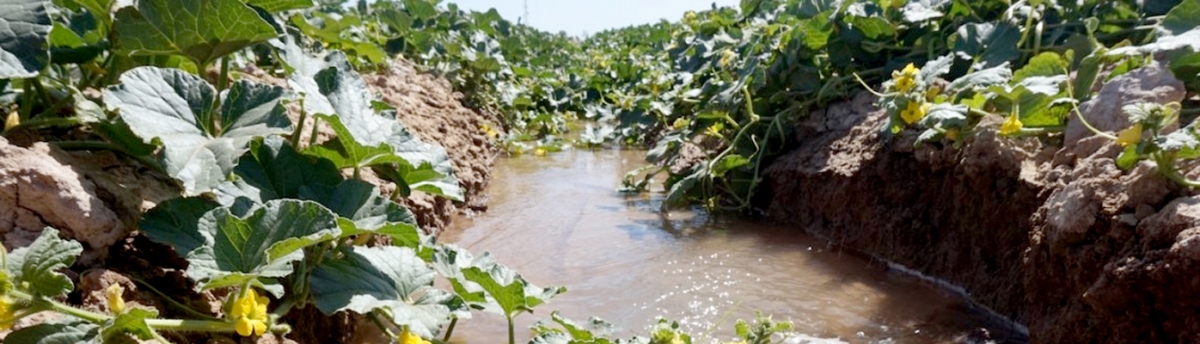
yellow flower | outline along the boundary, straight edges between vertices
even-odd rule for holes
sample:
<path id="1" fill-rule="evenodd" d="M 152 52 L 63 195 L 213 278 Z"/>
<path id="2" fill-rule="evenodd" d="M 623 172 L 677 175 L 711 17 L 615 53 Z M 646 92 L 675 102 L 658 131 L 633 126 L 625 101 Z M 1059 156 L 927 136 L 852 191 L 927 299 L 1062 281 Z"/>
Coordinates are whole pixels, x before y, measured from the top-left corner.
<path id="1" fill-rule="evenodd" d="M 686 11 L 684 17 L 684 21 L 686 22 L 690 22 L 696 19 L 697 17 L 697 13 L 693 11 Z"/>
<path id="2" fill-rule="evenodd" d="M 410 332 L 407 327 L 402 331 L 399 337 L 399 344 L 432 344 L 431 342 L 420 337 Z"/>
<path id="3" fill-rule="evenodd" d="M 945 132 L 945 136 L 948 140 L 953 141 L 958 141 L 960 138 L 960 132 L 956 129 L 950 129 Z"/>
<path id="4" fill-rule="evenodd" d="M 690 121 L 684 118 L 679 118 L 674 121 L 672 125 L 672 128 L 676 130 L 680 130 L 685 128 L 690 125 Z"/>
<path id="5" fill-rule="evenodd" d="M 704 133 L 709 136 L 720 136 L 721 132 L 724 128 L 724 127 L 723 123 L 715 123 L 707 128 Z"/>
<path id="6" fill-rule="evenodd" d="M 930 88 L 926 90 L 925 95 L 927 101 L 934 101 L 941 92 L 942 91 L 941 87 L 935 87 L 937 86 L 933 87 L 930 87 Z"/>
<path id="7" fill-rule="evenodd" d="M 1015 113 L 1009 116 L 1003 123 L 1000 129 L 1000 135 L 1012 135 L 1018 133 L 1023 128 L 1023 124 Z"/>
<path id="8" fill-rule="evenodd" d="M 543 148 L 539 147 L 540 148 L 536 148 L 534 152 L 536 156 L 544 156 L 547 154 L 547 150 Z"/>
<path id="9" fill-rule="evenodd" d="M 902 119 L 909 125 L 916 123 L 925 117 L 931 105 L 928 103 L 909 101 L 906 107 L 900 114 Z"/>
<path id="10" fill-rule="evenodd" d="M 233 305 L 231 313 L 233 318 L 236 322 L 236 332 L 242 336 L 261 335 L 266 332 L 267 308 L 269 300 L 264 296 L 258 296 L 253 289 L 249 289 L 244 296 L 236 300 Z"/>
<path id="11" fill-rule="evenodd" d="M 489 137 L 493 139 L 494 139 L 498 138 L 500 134 L 493 128 L 487 123 L 485 123 L 480 126 L 480 129 Z"/>
<path id="12" fill-rule="evenodd" d="M 7 296 L 0 296 L 0 331 L 6 331 L 12 328 L 13 325 L 18 319 L 12 300 Z"/>
<path id="13" fill-rule="evenodd" d="M 1136 123 L 1128 128 L 1121 131 L 1118 135 L 1118 142 L 1122 147 L 1126 146 L 1139 143 L 1141 140 L 1144 129 L 1142 123 Z"/>
<path id="14" fill-rule="evenodd" d="M 123 299 L 124 288 L 120 284 L 114 283 L 106 288 L 106 294 L 107 304 L 111 312 L 115 314 L 123 313 L 126 307 L 125 302 Z"/>
<path id="15" fill-rule="evenodd" d="M 722 68 L 727 68 L 733 61 L 735 54 L 732 50 L 727 49 L 722 51 L 722 55 L 719 61 L 719 66 Z"/>
<path id="16" fill-rule="evenodd" d="M 899 71 L 893 71 L 892 76 L 895 82 L 894 86 L 897 91 L 906 92 L 910 90 L 915 86 L 916 78 L 920 70 L 916 68 L 914 64 L 910 63 L 906 67 Z"/>
<path id="17" fill-rule="evenodd" d="M 11 129 L 19 125 L 20 121 L 19 112 L 13 112 L 9 113 L 6 117 L 5 122 L 4 129 Z"/>

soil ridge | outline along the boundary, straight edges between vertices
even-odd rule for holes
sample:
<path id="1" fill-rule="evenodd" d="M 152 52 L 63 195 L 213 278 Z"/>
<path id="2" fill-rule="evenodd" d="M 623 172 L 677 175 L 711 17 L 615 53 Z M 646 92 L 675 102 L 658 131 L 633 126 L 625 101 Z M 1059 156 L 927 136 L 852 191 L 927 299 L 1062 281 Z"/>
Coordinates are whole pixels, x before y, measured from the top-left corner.
<path id="1" fill-rule="evenodd" d="M 873 106 L 873 96 L 864 93 L 815 113 L 795 126 L 795 149 L 777 159 L 766 170 L 765 207 L 770 218 L 796 226 L 840 245 L 901 265 L 965 289 L 975 301 L 1015 321 L 1027 325 L 1031 342 L 1059 343 L 1200 342 L 1200 299 L 1190 295 L 1200 289 L 1200 199 L 1158 173 L 1154 164 L 1146 161 L 1125 172 L 1113 162 L 1123 148 L 1106 138 L 1085 135 L 1070 127 L 1063 142 L 998 137 L 999 119 L 985 118 L 967 142 L 915 145 L 916 132 L 907 131 L 893 137 L 880 132 L 887 120 L 885 112 Z M 1128 125 L 1119 107 L 1137 101 L 1169 102 L 1183 100 L 1184 86 L 1157 63 L 1108 81 L 1095 98 L 1081 105 L 1090 123 L 1101 123 L 1102 130 L 1117 130 Z M 993 340 L 1023 342 L 1020 336 L 992 333 Z"/>

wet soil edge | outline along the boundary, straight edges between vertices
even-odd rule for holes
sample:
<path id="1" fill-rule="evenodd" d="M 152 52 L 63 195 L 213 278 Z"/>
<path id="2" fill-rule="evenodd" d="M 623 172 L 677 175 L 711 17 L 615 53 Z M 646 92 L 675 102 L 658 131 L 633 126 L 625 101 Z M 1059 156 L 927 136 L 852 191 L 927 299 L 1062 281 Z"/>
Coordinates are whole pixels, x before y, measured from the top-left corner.
<path id="1" fill-rule="evenodd" d="M 959 147 L 928 145 L 914 149 L 912 132 L 885 138 L 879 131 L 886 117 L 871 105 L 871 96 L 863 95 L 816 113 L 795 127 L 796 148 L 773 162 L 767 169 L 764 204 L 770 218 L 824 238 L 837 245 L 862 252 L 962 288 L 973 301 L 1028 327 L 1028 338 L 1019 331 L 990 334 L 998 341 L 1123 343 L 1128 342 L 1200 342 L 1200 300 L 1187 294 L 1200 290 L 1200 268 L 1188 245 L 1197 238 L 1188 231 L 1200 224 L 1193 207 L 1199 200 L 1163 183 L 1162 177 L 1143 167 L 1133 171 L 1097 172 L 1096 166 L 1111 166 L 1114 148 L 1086 142 L 1069 154 L 1028 141 L 1010 140 L 983 133 Z M 1073 221 L 1074 233 L 1064 229 L 1063 213 L 1084 213 Z M 1084 197 L 1074 194 L 1075 188 L 1089 191 Z M 998 126 L 985 120 L 980 127 Z"/>

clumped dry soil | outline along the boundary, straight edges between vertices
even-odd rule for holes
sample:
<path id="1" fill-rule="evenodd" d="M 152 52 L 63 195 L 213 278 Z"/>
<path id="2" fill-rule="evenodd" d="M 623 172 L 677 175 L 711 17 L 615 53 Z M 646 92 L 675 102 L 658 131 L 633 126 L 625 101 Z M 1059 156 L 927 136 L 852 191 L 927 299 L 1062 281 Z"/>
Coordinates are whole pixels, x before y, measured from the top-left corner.
<path id="1" fill-rule="evenodd" d="M 873 98 L 865 93 L 812 115 L 794 128 L 796 149 L 778 159 L 767 169 L 766 206 L 769 216 L 827 238 L 833 243 L 903 265 L 965 289 L 975 301 L 1028 328 L 1028 339 L 1019 326 L 1010 333 L 990 333 L 991 339 L 1003 342 L 1069 343 L 1200 342 L 1200 299 L 1193 294 L 1200 289 L 1200 199 L 1159 174 L 1152 163 L 1144 162 L 1127 172 L 1117 168 L 1114 160 L 1123 148 L 1106 139 L 1088 135 L 1074 121 L 1058 142 L 996 137 L 999 119 L 984 119 L 977 134 L 959 147 L 948 144 L 914 145 L 914 131 L 886 138 L 880 131 L 887 119 L 885 113 L 872 105 Z M 1119 108 L 1129 102 L 1145 100 L 1162 103 L 1183 100 L 1183 85 L 1160 66 L 1154 65 L 1110 80 L 1095 98 L 1081 105 L 1087 119 L 1102 130 L 1116 131 L 1129 125 Z"/>

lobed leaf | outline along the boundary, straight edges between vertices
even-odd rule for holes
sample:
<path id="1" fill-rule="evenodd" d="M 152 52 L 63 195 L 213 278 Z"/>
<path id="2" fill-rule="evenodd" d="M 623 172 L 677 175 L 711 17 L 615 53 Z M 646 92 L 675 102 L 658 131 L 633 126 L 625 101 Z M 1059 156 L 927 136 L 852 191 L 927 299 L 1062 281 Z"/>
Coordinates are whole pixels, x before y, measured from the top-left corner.
<path id="1" fill-rule="evenodd" d="M 4 39 L 0 39 L 0 79 L 27 78 L 37 76 L 49 60 L 48 47 L 48 40 L 53 26 L 48 12 L 52 2 L 45 0 L 0 0 L 0 27 L 4 28 Z"/>
<path id="2" fill-rule="evenodd" d="M 431 338 L 439 332 L 441 326 L 448 322 L 452 309 L 460 306 L 453 294 L 433 287 L 435 273 L 412 249 L 405 247 L 353 247 L 340 258 L 324 261 L 314 269 L 310 279 L 312 294 L 318 309 L 327 314 L 349 310 L 363 315 L 383 307 L 396 324 L 406 326 L 414 333 L 425 338 Z"/>
<path id="3" fill-rule="evenodd" d="M 203 68 L 219 58 L 249 46 L 279 36 L 274 28 L 253 9 L 238 0 L 199 0 L 187 1 L 165 0 L 138 0 L 135 7 L 125 7 L 117 11 L 114 26 L 117 47 L 122 51 L 135 55 L 180 55 L 188 58 Z M 262 1 L 269 4 L 282 4 L 277 1 Z"/>
<path id="4" fill-rule="evenodd" d="M 201 290 L 236 285 L 266 277 L 283 277 L 292 273 L 291 264 L 304 258 L 303 248 L 338 238 L 341 234 L 334 214 L 316 202 L 293 200 L 275 200 L 267 202 L 261 207 L 243 217 L 232 214 L 229 208 L 218 208 L 204 215 L 199 222 L 199 230 L 205 239 L 205 244 L 187 254 L 187 258 L 190 263 L 187 272 Z"/>
<path id="5" fill-rule="evenodd" d="M 213 106 L 218 97 L 215 91 L 205 80 L 181 70 L 152 67 L 138 67 L 120 76 L 121 85 L 110 87 L 104 91 L 104 100 L 110 110 L 117 111 L 121 119 L 128 124 L 131 131 L 145 142 L 163 145 L 163 151 L 161 159 L 168 174 L 182 183 L 186 194 L 194 195 L 210 191 L 227 178 L 251 140 L 258 137 L 289 133 L 291 125 L 281 102 L 286 93 L 282 88 L 244 81 L 238 81 L 222 94 L 219 108 Z"/>
<path id="6" fill-rule="evenodd" d="M 69 317 L 64 318 L 17 330 L 12 332 L 5 338 L 5 342 L 31 344 L 98 344 L 102 342 L 99 334 L 100 326 L 77 318 Z"/>
<path id="7" fill-rule="evenodd" d="M 83 250 L 82 245 L 75 241 L 62 240 L 59 236 L 59 231 L 51 227 L 45 227 L 37 239 L 28 246 L 16 249 L 7 255 L 7 268 L 14 285 L 23 289 L 27 287 L 33 294 L 52 298 L 64 295 L 72 291 L 74 287 L 70 278 L 59 271 L 71 266 Z"/>

